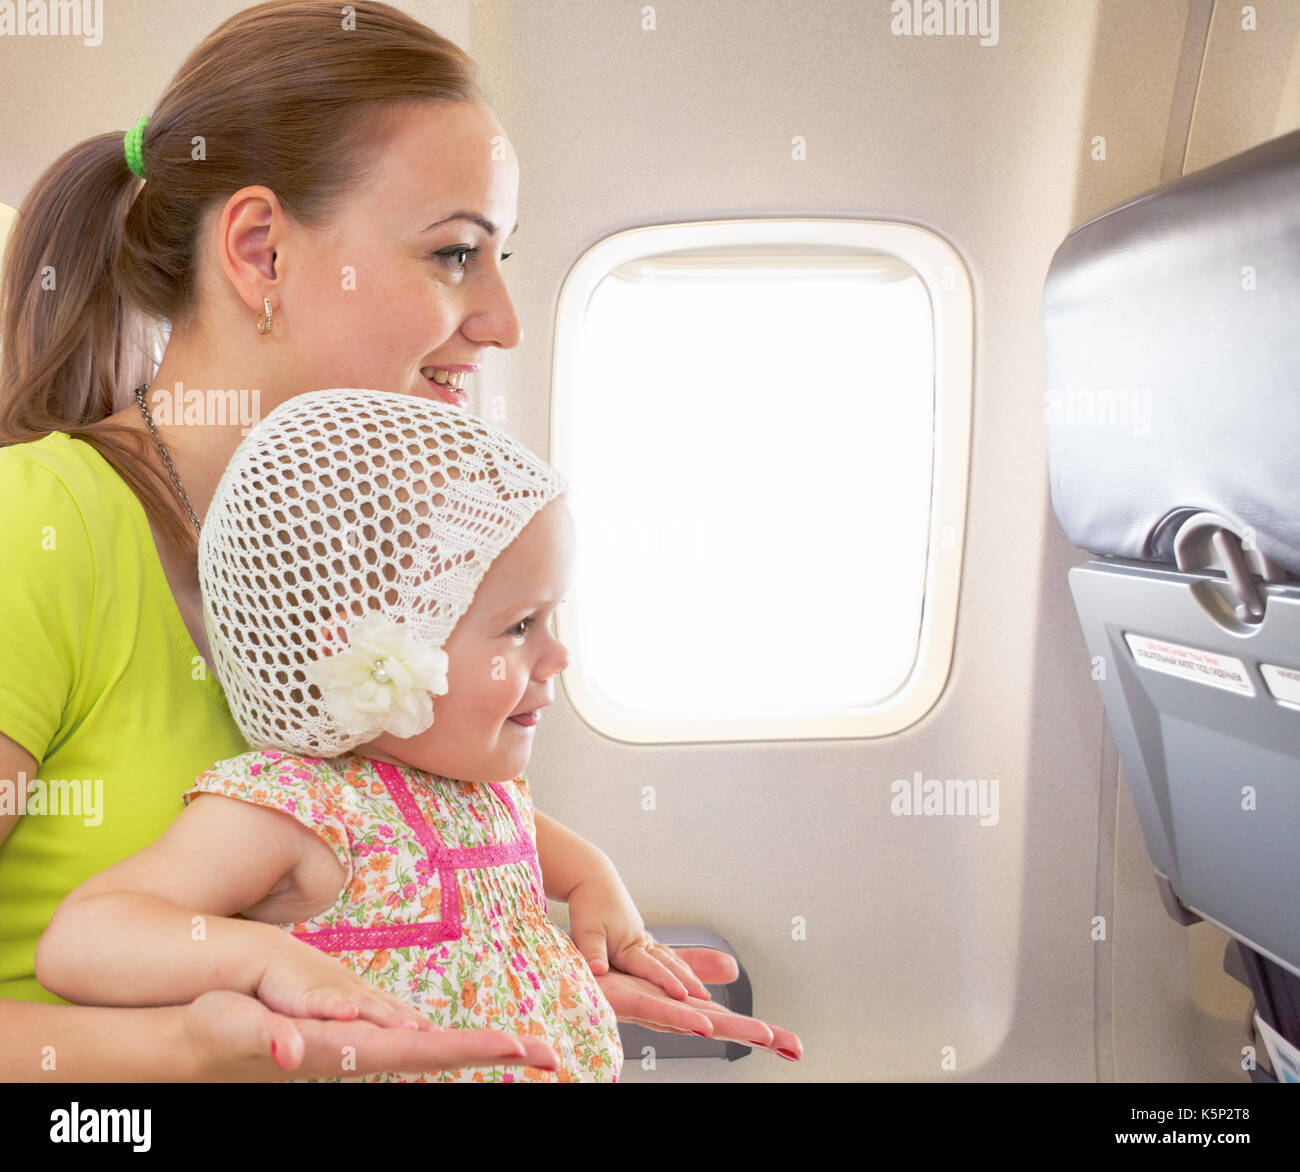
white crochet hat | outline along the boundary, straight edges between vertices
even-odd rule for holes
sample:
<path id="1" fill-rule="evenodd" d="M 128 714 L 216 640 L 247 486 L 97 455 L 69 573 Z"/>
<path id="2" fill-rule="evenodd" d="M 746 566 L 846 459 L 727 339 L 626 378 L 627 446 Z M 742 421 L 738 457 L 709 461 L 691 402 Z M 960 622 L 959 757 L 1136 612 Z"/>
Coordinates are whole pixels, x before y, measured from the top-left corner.
<path id="1" fill-rule="evenodd" d="M 221 477 L 199 537 L 199 567 L 205 626 L 213 661 L 232 713 L 250 745 L 319 757 L 334 757 L 387 731 L 411 737 L 433 723 L 430 694 L 446 692 L 445 643 L 491 564 L 543 507 L 566 490 L 558 473 L 510 437 L 454 406 L 405 394 L 355 389 L 301 393 L 273 409 L 244 439 Z"/>

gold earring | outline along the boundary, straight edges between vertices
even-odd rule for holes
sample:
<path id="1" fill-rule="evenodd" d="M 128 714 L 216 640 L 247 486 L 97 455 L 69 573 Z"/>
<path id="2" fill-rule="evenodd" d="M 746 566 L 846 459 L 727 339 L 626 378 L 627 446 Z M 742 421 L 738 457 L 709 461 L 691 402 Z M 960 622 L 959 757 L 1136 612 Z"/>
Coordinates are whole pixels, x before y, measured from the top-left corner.
<path id="1" fill-rule="evenodd" d="M 264 297 L 264 313 L 258 315 L 257 327 L 259 334 L 269 334 L 272 329 L 272 307 L 269 297 Z"/>

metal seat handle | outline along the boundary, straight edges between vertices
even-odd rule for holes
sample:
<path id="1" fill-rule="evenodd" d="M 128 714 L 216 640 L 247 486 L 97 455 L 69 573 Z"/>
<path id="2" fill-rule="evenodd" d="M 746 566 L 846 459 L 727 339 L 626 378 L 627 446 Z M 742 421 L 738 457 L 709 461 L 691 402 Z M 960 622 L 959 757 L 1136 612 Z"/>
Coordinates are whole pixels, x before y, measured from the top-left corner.
<path id="1" fill-rule="evenodd" d="M 1209 568 L 1211 560 L 1217 560 L 1237 597 L 1235 612 L 1240 621 L 1253 624 L 1262 621 L 1265 611 L 1265 600 L 1257 585 L 1239 536 L 1224 518 L 1211 512 L 1201 512 L 1190 517 L 1178 530 L 1174 546 L 1175 561 L 1180 571 L 1193 572 Z M 1252 552 L 1259 564 L 1264 582 L 1285 582 L 1285 573 L 1256 547 Z M 1217 558 L 1206 559 L 1206 536 Z"/>

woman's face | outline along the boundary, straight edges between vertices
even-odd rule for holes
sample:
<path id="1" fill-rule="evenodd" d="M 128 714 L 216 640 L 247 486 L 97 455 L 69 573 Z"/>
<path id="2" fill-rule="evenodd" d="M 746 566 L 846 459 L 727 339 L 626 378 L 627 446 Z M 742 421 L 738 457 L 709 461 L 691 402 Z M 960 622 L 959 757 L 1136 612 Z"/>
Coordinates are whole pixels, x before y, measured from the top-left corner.
<path id="1" fill-rule="evenodd" d="M 285 252 L 303 268 L 284 273 L 283 336 L 295 346 L 300 389 L 355 387 L 424 395 L 466 407 L 465 391 L 430 379 L 453 372 L 468 385 L 489 347 L 513 348 L 522 334 L 502 273 L 502 254 L 516 223 L 518 167 L 514 151 L 489 109 L 475 102 L 421 103 L 402 118 L 388 144 L 375 177 L 351 200 L 336 226 L 312 236 L 312 247 Z"/>
<path id="2" fill-rule="evenodd" d="M 448 692 L 433 698 L 434 724 L 425 732 L 404 740 L 385 733 L 359 750 L 387 756 L 440 776 L 475 782 L 509 781 L 521 775 L 529 760 L 540 710 L 554 702 L 554 676 L 568 665 L 567 650 L 551 631 L 551 620 L 569 585 L 574 555 L 573 522 L 562 496 L 541 509 L 487 570 L 470 605 L 443 646 L 448 658 Z"/>

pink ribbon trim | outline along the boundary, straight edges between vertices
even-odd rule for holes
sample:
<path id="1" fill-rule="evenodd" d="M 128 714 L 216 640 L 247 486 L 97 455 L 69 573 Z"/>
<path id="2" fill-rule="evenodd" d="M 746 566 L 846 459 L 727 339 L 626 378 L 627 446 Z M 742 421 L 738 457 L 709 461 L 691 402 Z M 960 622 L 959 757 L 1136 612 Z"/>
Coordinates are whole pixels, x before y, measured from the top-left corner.
<path id="1" fill-rule="evenodd" d="M 525 832 L 515 805 L 504 783 L 490 783 L 489 787 L 506 806 L 517 832 L 512 842 L 465 848 L 448 848 L 420 812 L 414 798 L 398 770 L 388 762 L 373 761 L 375 767 L 408 828 L 413 832 L 425 852 L 429 872 L 438 871 L 440 890 L 440 920 L 427 922 L 362 928 L 328 929 L 309 932 L 293 932 L 294 936 L 325 952 L 365 951 L 392 948 L 433 945 L 460 938 L 463 930 L 460 899 L 455 872 L 528 861 L 536 881 L 529 886 L 544 908 L 544 886 L 534 840 Z"/>

